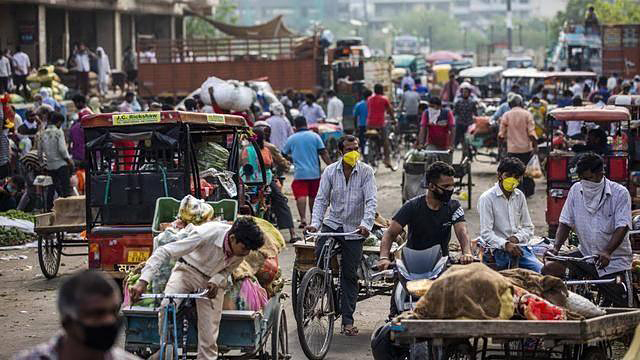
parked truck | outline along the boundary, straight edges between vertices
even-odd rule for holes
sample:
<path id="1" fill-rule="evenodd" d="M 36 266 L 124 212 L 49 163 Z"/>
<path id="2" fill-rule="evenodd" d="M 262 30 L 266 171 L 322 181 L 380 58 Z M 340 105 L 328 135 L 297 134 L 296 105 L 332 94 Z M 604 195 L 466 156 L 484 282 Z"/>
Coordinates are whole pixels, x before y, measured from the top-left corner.
<path id="1" fill-rule="evenodd" d="M 631 24 L 627 25 L 606 25 L 601 28 L 602 38 L 602 43 L 603 75 L 609 76 L 614 72 L 627 79 L 632 77 L 640 73 L 640 24 Z"/>
<path id="2" fill-rule="evenodd" d="M 314 91 L 329 76 L 323 75 L 324 50 L 319 44 L 317 35 L 305 37 L 286 37 L 270 39 L 241 39 L 231 38 L 209 39 L 139 39 L 138 46 L 139 71 L 138 75 L 140 94 L 144 96 L 169 96 L 184 97 L 200 86 L 210 75 L 223 79 L 233 79 L 244 81 L 267 78 L 275 91 L 282 91 L 289 87 L 299 91 Z"/>

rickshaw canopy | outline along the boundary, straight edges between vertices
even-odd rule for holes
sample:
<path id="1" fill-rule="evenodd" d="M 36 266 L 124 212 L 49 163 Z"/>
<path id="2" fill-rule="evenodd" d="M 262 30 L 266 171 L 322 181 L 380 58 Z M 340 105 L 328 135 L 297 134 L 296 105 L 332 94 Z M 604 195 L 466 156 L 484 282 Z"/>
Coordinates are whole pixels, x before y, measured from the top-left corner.
<path id="1" fill-rule="evenodd" d="M 248 129 L 248 125 L 243 117 L 237 115 L 200 113 L 179 111 L 157 111 L 156 112 L 114 113 L 95 114 L 83 118 L 81 123 L 84 128 L 113 127 L 122 127 L 140 125 L 161 125 L 182 123 L 186 124 L 209 125 L 218 127 L 241 128 Z"/>
<path id="2" fill-rule="evenodd" d="M 510 68 L 512 69 L 507 69 L 502 72 L 502 77 L 505 78 L 545 78 L 547 75 L 547 73 L 539 71 L 535 68 Z"/>
<path id="3" fill-rule="evenodd" d="M 460 71 L 459 76 L 465 78 L 483 78 L 487 76 L 495 75 L 500 73 L 503 71 L 503 67 L 499 66 L 482 66 L 480 67 L 474 67 L 466 69 Z"/>
<path id="4" fill-rule="evenodd" d="M 640 107 L 640 95 L 614 95 L 609 97 L 608 102 L 607 100 L 608 105 L 625 106 L 636 106 Z"/>
<path id="5" fill-rule="evenodd" d="M 583 107 L 567 107 L 554 109 L 548 114 L 556 120 L 561 121 L 576 121 L 599 122 L 613 122 L 630 121 L 631 117 L 629 110 L 626 108 L 618 106 L 607 106 L 603 108 L 599 108 L 594 106 L 587 106 Z"/>

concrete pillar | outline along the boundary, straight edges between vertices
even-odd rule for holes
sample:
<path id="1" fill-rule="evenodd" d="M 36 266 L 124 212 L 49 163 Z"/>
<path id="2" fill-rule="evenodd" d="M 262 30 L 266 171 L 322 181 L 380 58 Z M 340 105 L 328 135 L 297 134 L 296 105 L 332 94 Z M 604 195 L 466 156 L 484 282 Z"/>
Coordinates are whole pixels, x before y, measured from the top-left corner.
<path id="1" fill-rule="evenodd" d="M 121 20 L 121 16 L 120 12 L 116 11 L 114 13 L 114 58 L 115 62 L 114 63 L 115 69 L 120 70 L 122 69 L 122 33 Z"/>
<path id="2" fill-rule="evenodd" d="M 170 18 L 170 38 L 171 40 L 175 40 L 176 36 L 176 19 L 174 15 L 173 14 Z"/>
<path id="3" fill-rule="evenodd" d="M 68 10 L 65 10 L 64 17 L 64 32 L 63 37 L 64 41 L 63 48 L 64 60 L 66 61 L 69 57 L 71 55 L 70 42 L 69 19 L 69 14 Z"/>
<path id="4" fill-rule="evenodd" d="M 46 54 L 47 54 L 46 50 L 46 9 L 44 5 L 38 5 L 38 57 L 38 66 L 41 66 L 47 63 Z"/>
<path id="5" fill-rule="evenodd" d="M 131 15 L 130 18 L 131 16 L 131 47 L 134 52 L 138 51 L 137 50 L 136 37 L 136 20 L 135 15 Z"/>

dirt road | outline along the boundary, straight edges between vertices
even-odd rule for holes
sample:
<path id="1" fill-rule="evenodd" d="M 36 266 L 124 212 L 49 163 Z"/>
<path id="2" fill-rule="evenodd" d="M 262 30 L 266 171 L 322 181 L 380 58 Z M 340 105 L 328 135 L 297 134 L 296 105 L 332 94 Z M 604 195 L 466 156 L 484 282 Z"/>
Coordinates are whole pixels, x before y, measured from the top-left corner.
<path id="1" fill-rule="evenodd" d="M 47 280 L 41 275 L 35 249 L 19 251 L 0 251 L 0 331 L 2 338 L 0 345 L 0 359 L 10 358 L 15 352 L 45 341 L 59 330 L 59 320 L 56 308 L 56 292 L 62 281 L 75 271 L 86 268 L 87 262 L 85 257 L 63 257 L 59 276 L 52 280 Z M 345 337 L 336 333 L 327 360 L 340 359 L 358 360 L 371 359 L 370 348 L 370 334 L 387 317 L 389 297 L 377 297 L 358 303 L 355 315 L 356 324 L 360 329 L 360 334 L 356 337 Z M 378 186 L 378 210 L 382 216 L 391 217 L 401 204 L 400 197 L 401 170 L 394 172 L 382 170 L 376 175 Z M 473 163 L 473 209 L 469 210 L 465 209 L 469 231 L 472 236 L 477 236 L 479 229 L 478 215 L 475 209 L 475 203 L 480 194 L 494 184 L 496 166 L 478 163 Z M 528 203 L 537 234 L 544 235 L 547 230 L 544 218 L 545 204 L 544 183 L 537 183 L 536 194 L 530 198 Z M 288 313 L 289 341 L 294 359 L 305 359 L 300 349 L 290 304 L 287 304 Z M 287 247 L 279 258 L 285 278 L 290 278 L 294 257 L 292 249 Z M 287 186 L 291 209 L 295 208 L 288 185 Z M 12 259 L 5 260 L 1 258 L 16 258 L 23 254 L 27 259 Z M 336 321 L 336 332 L 339 331 L 339 321 Z"/>

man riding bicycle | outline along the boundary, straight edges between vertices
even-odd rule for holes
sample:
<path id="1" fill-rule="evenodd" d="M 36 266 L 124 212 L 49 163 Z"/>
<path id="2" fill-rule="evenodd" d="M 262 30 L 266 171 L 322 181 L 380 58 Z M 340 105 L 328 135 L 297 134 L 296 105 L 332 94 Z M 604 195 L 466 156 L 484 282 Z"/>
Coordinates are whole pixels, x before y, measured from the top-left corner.
<path id="1" fill-rule="evenodd" d="M 348 232 L 357 231 L 358 235 L 335 238 L 340 243 L 342 251 L 341 264 L 341 277 L 340 282 L 342 286 L 341 303 L 342 315 L 342 333 L 348 336 L 354 336 L 358 334 L 358 328 L 354 326 L 353 314 L 355 310 L 358 292 L 358 279 L 357 270 L 362 258 L 364 238 L 368 237 L 374 223 L 377 203 L 376 195 L 377 191 L 373 168 L 359 161 L 360 157 L 358 139 L 350 135 L 346 135 L 339 140 L 339 149 L 342 155 L 342 159 L 328 166 L 322 174 L 318 193 L 316 197 L 312 213 L 312 223 L 305 229 L 311 233 L 315 233 L 322 225 L 322 232 Z M 322 237 L 316 240 L 315 249 L 316 258 L 320 257 L 326 238 Z M 329 209 L 328 217 L 324 213 Z"/>
<path id="2" fill-rule="evenodd" d="M 390 159 L 390 145 L 385 124 L 385 114 L 389 114 L 393 123 L 394 119 L 394 111 L 387 97 L 383 95 L 385 90 L 381 84 L 374 84 L 374 95 L 367 100 L 367 129 L 376 129 L 382 138 L 384 151 L 384 162 L 385 166 L 395 171 L 395 169 L 392 165 Z"/>
<path id="3" fill-rule="evenodd" d="M 452 111 L 446 108 L 442 108 L 442 101 L 436 96 L 432 96 L 429 100 L 429 104 L 428 109 L 423 112 L 420 123 L 420 128 L 417 143 L 418 148 L 426 147 L 429 150 L 437 150 L 452 151 L 447 155 L 438 156 L 438 159 L 451 164 L 452 160 L 452 153 L 455 134 L 455 119 Z"/>
<path id="4" fill-rule="evenodd" d="M 631 199 L 628 190 L 623 186 L 606 178 L 604 174 L 604 161 L 598 154 L 586 153 L 578 159 L 576 167 L 580 182 L 573 185 L 570 190 L 559 219 L 560 223 L 556 235 L 556 241 L 553 249 L 547 255 L 557 255 L 569 235 L 569 231 L 573 229 L 578 236 L 580 244 L 578 250 L 569 254 L 570 257 L 597 256 L 595 264 L 584 263 L 573 266 L 574 276 L 585 277 L 592 279 L 609 279 L 621 276 L 625 280 L 625 271 L 631 269 L 633 257 L 628 231 L 631 227 Z M 615 307 L 629 307 L 628 295 L 622 284 L 599 284 L 605 295 L 605 299 Z M 542 269 L 543 274 L 565 278 L 566 268 L 562 263 L 550 261 Z"/>

